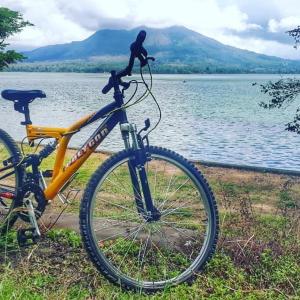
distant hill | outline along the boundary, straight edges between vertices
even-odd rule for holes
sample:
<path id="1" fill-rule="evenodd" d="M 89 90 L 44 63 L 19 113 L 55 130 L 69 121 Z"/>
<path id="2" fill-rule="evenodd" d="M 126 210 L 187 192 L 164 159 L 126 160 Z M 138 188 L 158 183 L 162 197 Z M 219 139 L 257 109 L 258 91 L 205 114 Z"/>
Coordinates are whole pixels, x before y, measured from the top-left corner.
<path id="1" fill-rule="evenodd" d="M 161 72 L 192 73 L 248 73 L 300 73 L 300 61 L 281 59 L 281 58 L 259 54 L 252 52 L 225 45 L 215 40 L 183 27 L 177 26 L 165 28 L 151 28 L 141 27 L 130 30 L 118 30 L 106 29 L 98 31 L 88 38 L 82 41 L 73 42 L 66 44 L 47 46 L 39 48 L 29 52 L 24 53 L 28 58 L 26 62 L 33 62 L 36 64 L 31 65 L 27 63 L 23 65 L 24 69 L 36 66 L 49 71 L 54 68 L 66 68 L 62 71 L 68 71 L 69 68 L 74 71 L 83 69 L 98 71 L 105 71 L 114 66 L 124 65 L 124 61 L 128 59 L 129 51 L 129 45 L 134 41 L 139 30 L 144 29 L 147 31 L 147 37 L 145 45 L 149 53 L 157 58 L 156 71 Z M 22 65 L 18 65 L 11 68 L 22 68 Z"/>

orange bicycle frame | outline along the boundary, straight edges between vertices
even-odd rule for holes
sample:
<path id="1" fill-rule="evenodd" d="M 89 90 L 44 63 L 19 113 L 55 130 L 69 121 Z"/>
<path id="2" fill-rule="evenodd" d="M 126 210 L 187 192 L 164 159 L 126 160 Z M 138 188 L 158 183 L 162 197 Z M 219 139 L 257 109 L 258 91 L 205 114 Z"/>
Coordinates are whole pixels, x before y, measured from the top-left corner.
<path id="1" fill-rule="evenodd" d="M 50 182 L 44 191 L 45 197 L 48 200 L 53 199 L 61 189 L 95 150 L 115 126 L 120 122 L 127 122 L 127 117 L 125 111 L 117 110 L 106 117 L 106 113 L 117 107 L 116 101 L 108 105 L 96 113 L 91 114 L 84 117 L 74 124 L 67 128 L 61 128 L 37 126 L 29 124 L 26 125 L 27 136 L 30 143 L 39 138 L 55 138 L 57 142 L 57 153 L 55 159 L 52 177 Z M 80 149 L 76 153 L 69 162 L 65 166 L 64 164 L 67 148 L 72 136 L 82 128 L 98 119 L 99 119 L 105 117 L 106 118 L 92 135 Z"/>

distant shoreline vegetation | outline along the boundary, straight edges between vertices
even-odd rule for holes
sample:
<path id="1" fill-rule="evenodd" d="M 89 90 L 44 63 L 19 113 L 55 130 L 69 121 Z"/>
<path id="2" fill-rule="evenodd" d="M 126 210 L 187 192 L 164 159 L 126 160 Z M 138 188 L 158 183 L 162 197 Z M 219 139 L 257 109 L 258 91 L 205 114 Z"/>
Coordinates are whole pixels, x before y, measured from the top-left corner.
<path id="1" fill-rule="evenodd" d="M 112 70 L 121 70 L 128 64 L 129 54 L 129 46 L 142 28 L 147 31 L 147 39 L 145 43 L 145 49 L 157 59 L 153 64 L 153 73 L 176 74 L 272 74 L 300 74 L 300 60 L 291 60 L 257 53 L 229 46 L 182 26 L 172 26 L 164 28 L 156 28 L 140 27 L 129 30 L 121 29 L 100 29 L 84 40 L 62 44 L 45 46 L 22 53 L 27 59 L 17 64 L 11 65 L 7 71 L 39 72 L 62 72 L 95 73 L 108 72 Z M 135 73 L 139 72 L 137 63 Z"/>
<path id="2" fill-rule="evenodd" d="M 152 66 L 152 72 L 158 74 L 300 74 L 300 67 L 295 67 L 280 65 L 274 66 L 274 64 L 267 67 L 262 67 L 254 64 L 247 67 L 237 65 L 223 64 L 203 64 L 199 63 L 193 64 L 173 63 L 154 63 Z M 13 64 L 3 70 L 5 72 L 58 72 L 91 73 L 100 73 L 109 72 L 112 70 L 120 70 L 126 67 L 127 61 L 109 62 L 99 62 L 80 60 L 74 61 L 62 61 L 21 63 Z M 138 67 L 135 67 L 134 73 L 140 72 L 139 71 Z"/>

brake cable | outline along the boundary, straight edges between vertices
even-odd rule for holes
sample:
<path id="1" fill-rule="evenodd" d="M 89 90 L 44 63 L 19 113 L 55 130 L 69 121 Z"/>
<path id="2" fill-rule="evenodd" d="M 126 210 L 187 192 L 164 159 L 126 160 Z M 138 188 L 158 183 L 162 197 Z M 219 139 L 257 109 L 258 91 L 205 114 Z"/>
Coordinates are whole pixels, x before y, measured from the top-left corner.
<path id="1" fill-rule="evenodd" d="M 147 60 L 147 64 L 150 77 L 150 89 L 147 84 L 147 82 L 146 84 L 143 74 L 142 69 L 141 67 L 140 74 L 141 72 L 141 77 L 148 91 L 148 94 L 150 94 L 156 105 L 158 109 L 159 113 L 159 118 L 157 122 L 153 128 L 147 132 L 143 138 L 143 139 L 147 139 L 150 133 L 156 129 L 161 121 L 162 117 L 162 112 L 159 104 L 155 96 L 153 95 L 152 90 L 152 84 L 153 80 L 152 76 L 152 72 L 149 64 Z"/>

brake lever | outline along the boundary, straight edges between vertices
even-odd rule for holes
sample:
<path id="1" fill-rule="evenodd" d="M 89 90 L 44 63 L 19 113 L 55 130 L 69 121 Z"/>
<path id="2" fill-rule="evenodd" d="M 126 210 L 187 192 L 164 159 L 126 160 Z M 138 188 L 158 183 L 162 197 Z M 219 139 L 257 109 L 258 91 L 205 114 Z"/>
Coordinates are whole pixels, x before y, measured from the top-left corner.
<path id="1" fill-rule="evenodd" d="M 128 82 L 122 81 L 120 78 L 119 83 L 123 88 L 123 90 L 127 90 L 130 86 L 130 82 Z"/>
<path id="2" fill-rule="evenodd" d="M 125 82 L 120 79 L 119 82 L 119 84 L 123 87 L 122 90 L 122 95 L 124 96 L 125 89 L 126 91 L 130 86 L 130 82 Z"/>
<path id="3" fill-rule="evenodd" d="M 140 134 L 144 131 L 147 131 L 149 129 L 150 125 L 151 125 L 150 120 L 148 117 L 144 122 L 145 125 L 144 126 L 138 133 L 138 135 L 142 135 Z"/>
<path id="4" fill-rule="evenodd" d="M 149 60 L 154 61 L 155 61 L 155 58 L 153 57 L 144 57 L 141 55 L 138 56 L 138 57 L 140 61 L 141 67 L 143 67 L 147 65 Z"/>
<path id="5" fill-rule="evenodd" d="M 149 139 L 148 134 L 147 134 L 142 137 L 141 134 L 143 131 L 147 131 L 149 128 L 151 124 L 150 125 L 150 120 L 149 118 L 144 121 L 145 125 L 144 128 L 141 129 L 138 133 L 139 134 L 137 134 L 140 147 L 143 148 L 145 147 L 144 142 L 145 140 L 146 142 L 146 146 L 149 147 Z"/>

